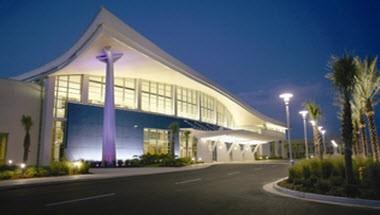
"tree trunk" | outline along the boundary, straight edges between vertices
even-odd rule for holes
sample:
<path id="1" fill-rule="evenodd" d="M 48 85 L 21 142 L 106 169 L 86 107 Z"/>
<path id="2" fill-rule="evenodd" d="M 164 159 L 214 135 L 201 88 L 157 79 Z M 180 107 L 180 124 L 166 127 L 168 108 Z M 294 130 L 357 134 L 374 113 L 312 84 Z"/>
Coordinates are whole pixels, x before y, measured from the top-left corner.
<path id="1" fill-rule="evenodd" d="M 313 128 L 313 136 L 314 152 L 314 156 L 318 156 L 319 154 L 319 150 L 317 138 L 317 130 L 315 125 Z"/>
<path id="2" fill-rule="evenodd" d="M 319 156 L 320 159 L 323 159 L 323 152 L 322 141 L 322 137 L 320 131 L 319 132 L 318 127 L 317 125 L 313 127 L 313 134 L 315 150 L 315 156 Z"/>
<path id="3" fill-rule="evenodd" d="M 353 134 L 353 145 L 354 155 L 357 156 L 358 156 L 360 152 L 359 151 L 359 130 L 358 123 L 354 121 L 353 124 L 354 131 Z"/>
<path id="4" fill-rule="evenodd" d="M 23 158 L 23 162 L 26 163 L 28 159 L 29 150 L 30 146 L 30 136 L 29 131 L 26 131 L 26 134 L 24 138 L 24 149 Z"/>
<path id="5" fill-rule="evenodd" d="M 173 157 L 174 159 L 175 155 L 174 151 L 175 145 L 175 133 L 173 132 L 171 132 L 171 140 L 170 149 L 170 153 L 171 157 Z"/>
<path id="6" fill-rule="evenodd" d="M 343 107 L 343 111 L 342 130 L 342 138 L 345 146 L 344 148 L 345 168 L 346 180 L 348 184 L 352 184 L 354 183 L 354 179 L 352 161 L 352 149 L 353 131 L 351 107 L 350 100 L 346 95 Z"/>
<path id="7" fill-rule="evenodd" d="M 364 157 L 367 157 L 368 155 L 367 139 L 366 136 L 365 124 L 363 116 L 360 116 L 360 122 L 359 126 L 360 130 L 360 136 L 362 147 L 362 149 Z"/>
<path id="8" fill-rule="evenodd" d="M 375 120 L 375 115 L 373 110 L 372 103 L 370 100 L 367 100 L 366 105 L 366 114 L 368 122 L 370 138 L 370 141 L 372 146 L 372 150 L 373 158 L 375 161 L 379 161 L 379 147 L 377 143 L 377 134 Z"/>
<path id="9" fill-rule="evenodd" d="M 186 153 L 185 157 L 189 157 L 189 143 L 188 145 L 189 141 L 189 139 L 190 138 L 186 137 Z"/>

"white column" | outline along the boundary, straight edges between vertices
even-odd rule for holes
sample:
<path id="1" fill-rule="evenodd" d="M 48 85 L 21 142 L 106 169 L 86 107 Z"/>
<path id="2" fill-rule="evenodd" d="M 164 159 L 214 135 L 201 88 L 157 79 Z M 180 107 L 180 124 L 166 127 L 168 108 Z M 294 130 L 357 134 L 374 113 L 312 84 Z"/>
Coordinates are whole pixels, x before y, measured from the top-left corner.
<path id="1" fill-rule="evenodd" d="M 87 75 L 83 75 L 82 78 L 81 95 L 81 102 L 84 104 L 88 104 L 88 98 L 89 82 L 89 76 Z"/>
<path id="2" fill-rule="evenodd" d="M 55 76 L 50 76 L 44 80 L 44 96 L 43 107 L 42 126 L 41 133 L 42 131 L 41 138 L 40 157 L 40 164 L 43 165 L 49 165 L 51 161 L 52 153 L 52 144 L 53 135 L 52 137 L 54 118 L 53 114 L 54 104 L 54 96 L 55 80 Z"/>
<path id="3" fill-rule="evenodd" d="M 103 54 L 96 58 L 101 61 L 106 63 L 106 72 L 105 95 L 104 111 L 103 120 L 103 137 L 102 158 L 103 166 L 113 166 L 116 160 L 116 148 L 115 144 L 116 132 L 115 111 L 114 96 L 114 75 L 113 64 L 123 55 L 119 53 L 111 53 L 110 47 L 106 47 Z"/>
<path id="4" fill-rule="evenodd" d="M 287 155 L 285 149 L 285 145 L 283 144 L 285 144 L 284 140 L 281 140 L 281 156 L 283 159 L 287 158 Z"/>

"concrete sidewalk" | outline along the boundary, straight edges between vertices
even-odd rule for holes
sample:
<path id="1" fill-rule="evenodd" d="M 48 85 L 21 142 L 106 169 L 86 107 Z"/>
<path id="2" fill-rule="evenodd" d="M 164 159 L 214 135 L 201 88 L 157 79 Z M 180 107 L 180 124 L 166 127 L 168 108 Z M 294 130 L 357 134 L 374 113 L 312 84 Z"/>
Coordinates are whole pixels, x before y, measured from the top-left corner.
<path id="1" fill-rule="evenodd" d="M 79 175 L 64 176 L 44 177 L 36 178 L 20 179 L 8 180 L 0 181 L 0 190 L 12 189 L 19 188 L 36 185 L 37 186 L 42 185 L 53 184 L 57 184 L 69 182 L 75 182 L 91 180 L 112 178 L 133 176 L 146 175 L 166 173 L 184 171 L 196 170 L 206 168 L 216 163 L 208 163 L 206 164 L 197 164 L 189 166 L 183 167 L 151 167 L 129 168 L 94 168 L 89 170 L 91 174 Z"/>

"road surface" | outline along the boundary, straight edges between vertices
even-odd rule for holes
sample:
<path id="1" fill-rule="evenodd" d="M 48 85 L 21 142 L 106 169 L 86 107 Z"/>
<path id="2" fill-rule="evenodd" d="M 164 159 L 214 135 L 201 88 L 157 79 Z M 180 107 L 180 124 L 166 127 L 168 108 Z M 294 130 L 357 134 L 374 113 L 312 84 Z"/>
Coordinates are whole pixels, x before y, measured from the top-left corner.
<path id="1" fill-rule="evenodd" d="M 267 183 L 287 175 L 287 165 L 279 164 L 225 164 L 212 166 L 208 168 L 192 171 L 170 173 L 145 176 L 138 176 L 81 182 L 73 182 L 61 184 L 29 187 L 10 190 L 0 190 L 0 198 L 1 214 L 7 215 L 12 214 L 50 214 L 54 215 L 63 214 L 87 214 L 91 215 L 100 214 L 121 214 L 125 215 L 140 214 L 169 215 L 173 214 L 184 215 L 195 215 L 199 214 L 210 215 L 216 214 L 221 215 L 225 214 L 236 215 L 242 214 L 273 215 L 323 214 L 340 215 L 338 214 L 351 215 L 380 214 L 380 211 L 373 210 L 321 204 L 272 195 L 263 191 L 262 186 Z"/>

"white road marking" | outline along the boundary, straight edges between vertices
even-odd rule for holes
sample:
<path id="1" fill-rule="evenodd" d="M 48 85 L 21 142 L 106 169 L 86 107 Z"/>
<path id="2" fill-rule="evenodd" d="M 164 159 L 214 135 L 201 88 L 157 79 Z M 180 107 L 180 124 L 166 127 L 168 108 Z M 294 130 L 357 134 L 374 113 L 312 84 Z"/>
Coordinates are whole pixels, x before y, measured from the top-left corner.
<path id="1" fill-rule="evenodd" d="M 109 197 L 115 195 L 115 193 L 107 193 L 109 194 L 105 194 L 93 196 L 82 198 L 70 200 L 57 202 L 51 203 L 44 205 L 47 207 L 60 205 L 64 204 L 73 203 L 75 202 L 88 200 L 102 198 Z"/>
<path id="2" fill-rule="evenodd" d="M 239 171 L 234 171 L 236 172 L 231 172 L 226 175 L 232 176 L 231 175 L 241 174 L 240 173 Z"/>
<path id="3" fill-rule="evenodd" d="M 177 182 L 174 184 L 178 184 L 176 185 L 181 184 L 182 184 L 194 182 L 201 181 L 201 178 L 195 178 L 197 179 L 193 179 Z"/>

